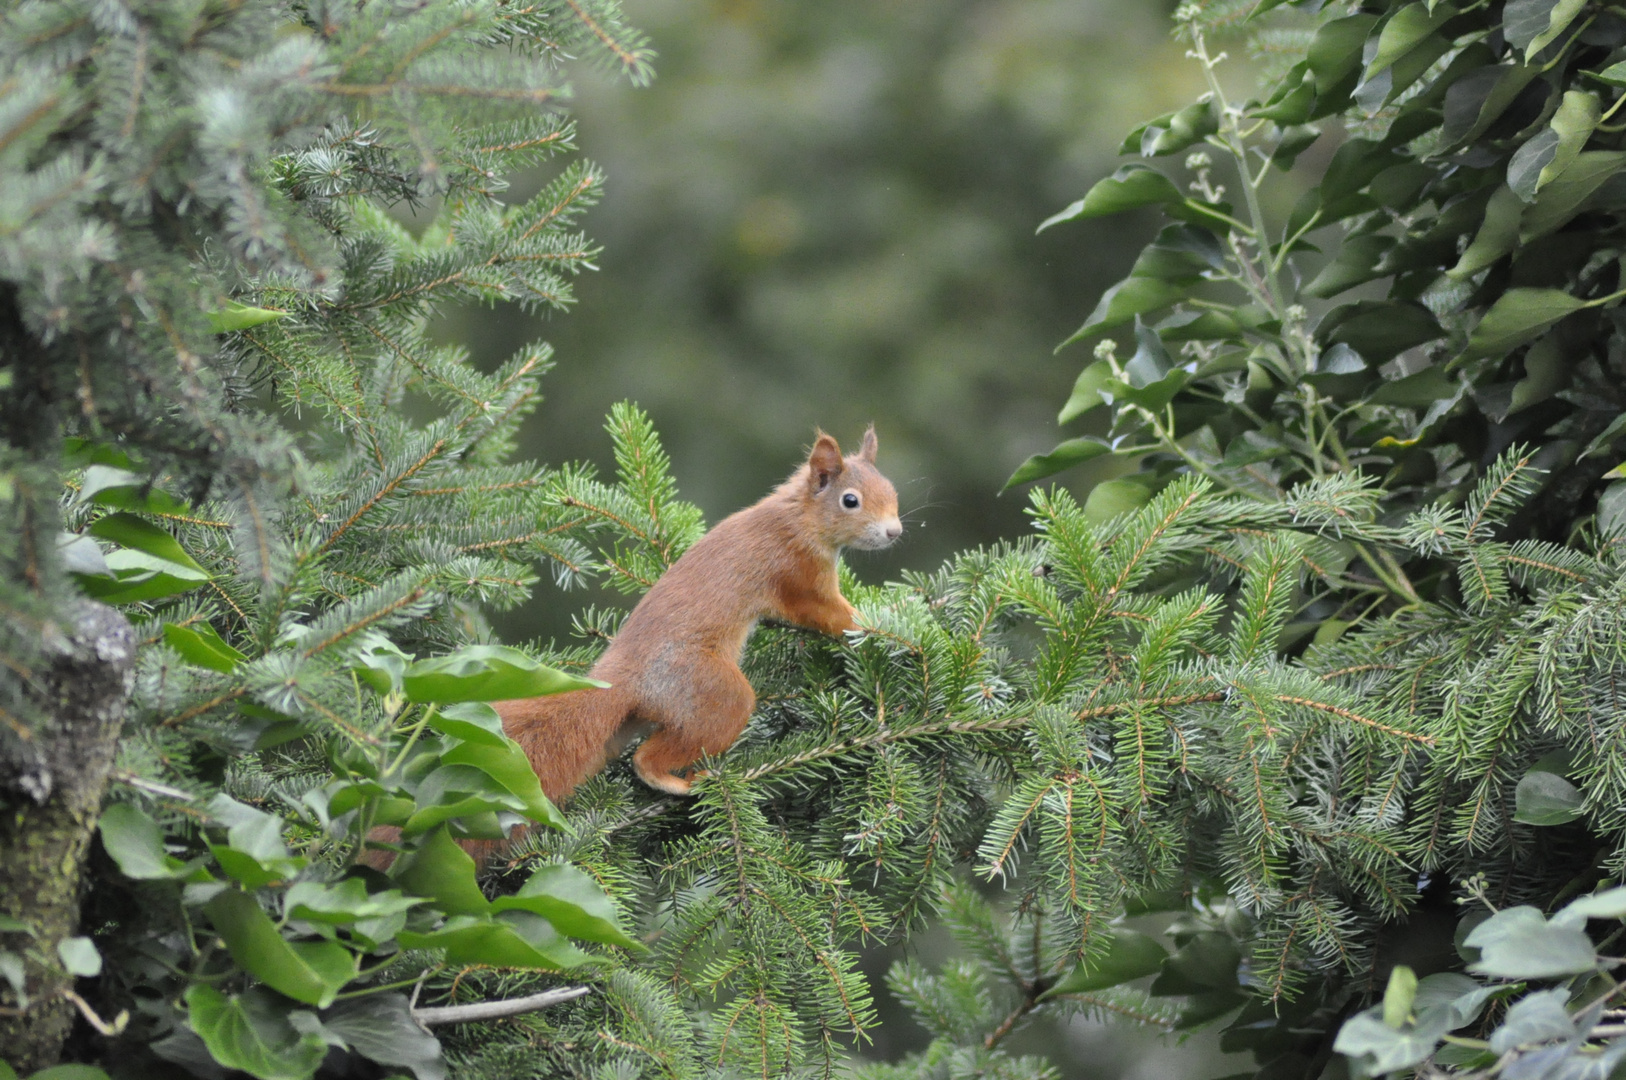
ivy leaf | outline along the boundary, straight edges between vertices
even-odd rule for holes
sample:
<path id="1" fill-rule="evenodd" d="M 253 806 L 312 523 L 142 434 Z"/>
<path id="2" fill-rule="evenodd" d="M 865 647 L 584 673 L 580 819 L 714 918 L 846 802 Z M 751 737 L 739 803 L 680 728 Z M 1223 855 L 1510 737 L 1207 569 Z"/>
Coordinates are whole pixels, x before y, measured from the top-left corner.
<path id="1" fill-rule="evenodd" d="M 1560 290 L 1537 288 L 1513 288 L 1502 294 L 1474 329 L 1463 352 L 1453 361 L 1453 365 L 1470 360 L 1501 355 L 1533 339 L 1562 318 L 1586 307 L 1588 303 Z"/>
<path id="2" fill-rule="evenodd" d="M 1083 462 L 1113 452 L 1110 444 L 1096 437 L 1083 437 L 1062 442 L 1048 453 L 1029 457 L 1012 475 L 1006 482 L 1002 491 L 1056 474 Z"/>
<path id="3" fill-rule="evenodd" d="M 120 467 L 98 464 L 86 468 L 76 500 L 119 510 L 164 514 L 187 514 L 191 508 L 156 486 L 153 480 Z"/>
<path id="4" fill-rule="evenodd" d="M 1480 225 L 1472 241 L 1452 268 L 1447 272 L 1449 277 L 1460 280 L 1473 276 L 1513 250 L 1518 245 L 1521 223 L 1527 205 L 1518 193 L 1505 184 L 1497 187 L 1490 196 Z"/>
<path id="5" fill-rule="evenodd" d="M 235 888 L 227 888 L 203 907 L 234 961 L 257 980 L 295 1000 L 322 1007 L 331 1004 L 339 990 L 357 974 L 357 957 L 335 941 L 289 942 L 253 897 Z"/>
<path id="6" fill-rule="evenodd" d="M 1185 198 L 1178 187 L 1160 171 L 1142 164 L 1131 164 L 1120 167 L 1109 177 L 1096 183 L 1085 196 L 1040 224 L 1036 232 L 1041 232 L 1054 225 L 1070 221 L 1106 216 L 1146 206 L 1180 202 Z"/>
<path id="7" fill-rule="evenodd" d="M 440 1043 L 413 1020 L 407 998 L 401 993 L 373 994 L 340 1002 L 321 1014 L 321 1027 L 326 1036 L 335 1038 L 356 1052 L 377 1063 L 410 1069 L 418 1080 L 444 1080 L 446 1069 Z"/>
<path id="8" fill-rule="evenodd" d="M 566 674 L 541 664 L 522 651 L 508 646 L 473 645 L 445 655 L 416 661 L 407 668 L 402 679 L 402 688 L 408 700 L 421 703 L 448 703 L 521 699 L 581 689 L 606 688 L 608 684 L 595 680 Z"/>
<path id="9" fill-rule="evenodd" d="M 1317 31 L 1307 51 L 1307 63 L 1315 78 L 1317 96 L 1331 100 L 1317 103 L 1316 114 L 1326 115 L 1342 106 L 1343 102 L 1335 92 L 1346 81 L 1351 89 L 1361 64 L 1363 46 L 1378 20 L 1375 15 L 1357 14 L 1325 23 Z M 1341 97 L 1348 99 L 1346 89 Z"/>
<path id="10" fill-rule="evenodd" d="M 1500 910 L 1474 928 L 1466 937 L 1465 945 L 1481 950 L 1480 959 L 1469 967 L 1475 972 L 1511 980 L 1545 979 L 1579 974 L 1593 970 L 1598 962 L 1590 938 L 1581 930 L 1549 923 L 1535 907 L 1520 906 Z"/>
<path id="11" fill-rule="evenodd" d="M 64 969 L 71 974 L 80 977 L 95 977 L 101 973 L 103 962 L 98 950 L 91 938 L 80 936 L 71 936 L 57 942 L 56 950 Z"/>
<path id="12" fill-rule="evenodd" d="M 192 589 L 209 579 L 209 575 L 168 532 L 130 513 L 118 512 L 98 519 L 85 532 L 122 546 L 105 556 L 105 564 L 114 576 L 76 575 L 82 589 L 88 596 L 109 603 L 131 603 L 159 598 Z"/>
<path id="13" fill-rule="evenodd" d="M 1185 297 L 1191 289 L 1188 284 L 1155 278 L 1130 276 L 1113 286 L 1103 295 L 1092 313 L 1081 328 L 1057 347 L 1059 349 L 1100 332 L 1112 329 L 1130 322 L 1138 316 L 1169 306 Z"/>
<path id="14" fill-rule="evenodd" d="M 1384 382 L 1365 400 L 1372 404 L 1393 405 L 1402 407 L 1425 408 L 1436 401 L 1453 398 L 1462 391 L 1461 385 L 1447 376 L 1441 368 L 1432 366 L 1400 379 Z"/>
<path id="15" fill-rule="evenodd" d="M 1513 1004 L 1502 1024 L 1490 1037 L 1491 1052 L 1499 1056 L 1526 1046 L 1534 1046 L 1553 1041 L 1568 1041 L 1576 1036 L 1575 1024 L 1566 1007 L 1568 992 L 1562 987 L 1530 994 Z"/>
<path id="16" fill-rule="evenodd" d="M 1041 1000 L 1064 994 L 1092 992 L 1123 984 L 1159 972 L 1169 953 L 1152 936 L 1136 931 L 1120 928 L 1112 931 L 1106 953 L 1093 959 L 1084 960 L 1041 996 Z"/>
<path id="17" fill-rule="evenodd" d="M 1509 0 L 1503 9 L 1502 24 L 1504 35 L 1509 44 L 1524 51 L 1527 61 L 1552 41 L 1570 25 L 1585 5 L 1585 0 Z"/>
<path id="18" fill-rule="evenodd" d="M 446 827 L 442 826 L 429 834 L 418 846 L 396 861 L 390 875 L 409 893 L 432 899 L 444 911 L 451 914 L 485 914 L 491 907 L 476 881 L 474 860 L 451 837 Z"/>
<path id="19" fill-rule="evenodd" d="M 620 946 L 642 952 L 646 947 L 622 929 L 614 903 L 597 882 L 577 867 L 567 864 L 550 864 L 537 869 L 515 895 L 500 897 L 490 903 L 492 911 L 524 910 L 542 916 L 563 933 L 578 939 Z"/>
<path id="20" fill-rule="evenodd" d="M 175 879 L 188 875 L 192 867 L 165 852 L 160 831 L 156 823 L 139 808 L 131 803 L 114 803 L 104 808 L 97 826 L 105 849 L 124 875 L 135 880 Z"/>
<path id="21" fill-rule="evenodd" d="M 245 654 L 225 642 L 207 622 L 201 621 L 190 626 L 171 623 L 165 624 L 162 631 L 165 642 L 186 661 L 197 666 L 223 673 L 229 673 L 248 658 Z"/>
<path id="22" fill-rule="evenodd" d="M 301 1033 L 290 1025 L 286 1005 L 257 989 L 229 998 L 209 984 L 195 983 L 184 994 L 188 1010 L 188 1026 L 201 1037 L 214 1060 L 228 1069 L 239 1069 L 263 1080 L 303 1080 L 312 1075 L 327 1053 L 326 1041 L 317 1033 Z"/>
<path id="23" fill-rule="evenodd" d="M 1094 486 L 1087 497 L 1083 510 L 1085 519 L 1092 524 L 1101 524 L 1138 509 L 1150 501 L 1153 490 L 1146 484 L 1133 479 L 1122 478 L 1105 481 Z"/>
<path id="24" fill-rule="evenodd" d="M 1227 990 L 1238 986 L 1237 970 L 1242 958 L 1236 941 L 1226 933 L 1204 932 L 1196 935 L 1164 962 L 1162 972 L 1148 991 L 1155 996 L 1188 994 L 1214 990 Z"/>
<path id="25" fill-rule="evenodd" d="M 1521 778 L 1515 789 L 1515 820 L 1536 826 L 1551 826 L 1565 824 L 1580 818 L 1583 797 L 1579 789 L 1562 776 L 1548 771 L 1532 769 Z"/>
<path id="26" fill-rule="evenodd" d="M 1590 200 L 1601 191 L 1611 190 L 1604 186 L 1626 169 L 1626 151 L 1588 151 L 1577 154 L 1572 162 L 1559 174 L 1543 184 L 1536 200 L 1525 212 L 1520 222 L 1520 243 L 1527 244 L 1540 237 L 1556 231 L 1586 209 Z"/>
<path id="27" fill-rule="evenodd" d="M 545 919 L 524 911 L 509 911 L 496 918 L 462 915 L 454 917 L 441 927 L 429 932 L 402 931 L 396 938 L 407 949 L 444 949 L 446 962 L 453 965 L 480 964 L 496 967 L 519 967 L 546 970 L 567 970 L 597 962 L 592 957 L 571 945 Z"/>
<path id="28" fill-rule="evenodd" d="M 1619 87 L 1626 87 L 1626 61 L 1619 61 L 1598 72 L 1585 71 L 1581 74 L 1609 85 Z"/>
<path id="29" fill-rule="evenodd" d="M 1593 918 L 1626 919 L 1626 886 L 1619 886 L 1572 901 L 1551 919 L 1554 924 L 1569 927 L 1584 927 L 1587 920 Z"/>
<path id="30" fill-rule="evenodd" d="M 437 731 L 465 742 L 496 746 L 506 745 L 509 741 L 504 733 L 500 716 L 491 705 L 481 702 L 464 702 L 436 709 L 427 720 L 428 726 Z"/>
<path id="31" fill-rule="evenodd" d="M 1101 392 L 1109 381 L 1115 378 L 1111 365 L 1103 360 L 1086 366 L 1076 380 L 1070 397 L 1058 415 L 1058 424 L 1064 424 L 1106 403 L 1109 399 L 1102 396 Z"/>
<path id="32" fill-rule="evenodd" d="M 465 765 L 479 769 L 521 800 L 523 812 L 533 820 L 556 829 L 569 829 L 568 821 L 545 796 L 535 772 L 522 748 L 514 741 L 504 738 L 501 743 L 466 742 L 443 753 L 440 758 L 446 766 Z"/>

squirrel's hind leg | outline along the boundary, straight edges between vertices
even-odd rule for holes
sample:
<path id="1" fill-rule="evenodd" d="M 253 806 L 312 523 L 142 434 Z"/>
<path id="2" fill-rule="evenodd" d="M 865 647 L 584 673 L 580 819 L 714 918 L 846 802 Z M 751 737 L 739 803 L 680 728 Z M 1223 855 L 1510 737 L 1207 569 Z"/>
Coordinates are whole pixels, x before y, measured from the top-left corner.
<path id="1" fill-rule="evenodd" d="M 633 753 L 632 764 L 641 780 L 655 789 L 680 796 L 690 793 L 692 766 L 705 755 L 725 752 L 734 742 L 749 721 L 755 705 L 755 694 L 749 682 L 733 662 L 709 652 L 697 658 L 685 681 L 686 696 L 678 708 L 662 709 L 662 714 L 654 717 L 643 711 L 642 716 L 659 727 Z"/>

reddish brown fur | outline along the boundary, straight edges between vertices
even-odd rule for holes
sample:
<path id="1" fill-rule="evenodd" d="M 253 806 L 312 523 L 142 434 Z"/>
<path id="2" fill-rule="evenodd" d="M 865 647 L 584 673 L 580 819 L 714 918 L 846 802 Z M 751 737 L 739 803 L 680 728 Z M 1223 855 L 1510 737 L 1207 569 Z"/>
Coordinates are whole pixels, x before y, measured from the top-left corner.
<path id="1" fill-rule="evenodd" d="M 756 695 L 738 665 L 746 641 L 759 620 L 774 619 L 833 635 L 859 628 L 854 610 L 839 590 L 836 553 L 845 546 L 884 547 L 901 534 L 895 489 L 874 466 L 876 439 L 871 428 L 859 453 L 843 459 L 835 439 L 821 433 L 805 466 L 758 503 L 723 520 L 684 554 L 637 605 L 591 673 L 613 686 L 497 704 L 506 730 L 525 750 L 549 797 L 557 801 L 596 772 L 639 730 L 653 730 L 634 754 L 633 765 L 646 784 L 678 795 L 688 792 L 692 767 L 704 754 L 718 754 L 730 747 L 750 719 Z M 857 510 L 843 507 L 841 498 L 851 491 L 862 500 Z"/>
<path id="2" fill-rule="evenodd" d="M 643 731 L 651 732 L 633 756 L 634 769 L 649 786 L 675 794 L 687 794 L 693 765 L 703 756 L 728 750 L 748 722 L 755 706 L 755 693 L 738 666 L 747 639 L 759 620 L 774 619 L 835 636 L 860 627 L 854 610 L 839 590 L 836 556 L 842 547 L 884 548 L 901 534 L 895 488 L 873 465 L 877 443 L 871 427 L 858 454 L 843 458 L 835 439 L 821 432 L 806 464 L 763 500 L 724 519 L 681 557 L 640 601 L 590 673 L 612 687 L 495 703 L 507 732 L 524 749 L 549 799 L 560 801 Z M 480 861 L 506 845 L 498 840 L 463 843 Z M 861 499 L 856 510 L 841 505 L 849 491 Z"/>

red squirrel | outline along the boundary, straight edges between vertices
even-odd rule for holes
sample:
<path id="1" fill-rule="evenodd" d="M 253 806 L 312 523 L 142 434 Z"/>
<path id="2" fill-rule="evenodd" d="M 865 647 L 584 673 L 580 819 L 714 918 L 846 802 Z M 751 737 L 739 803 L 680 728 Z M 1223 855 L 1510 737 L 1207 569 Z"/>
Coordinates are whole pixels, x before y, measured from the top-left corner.
<path id="1" fill-rule="evenodd" d="M 633 755 L 632 764 L 644 784 L 680 796 L 690 791 L 692 767 L 706 754 L 720 754 L 732 745 L 752 716 L 756 694 L 738 665 L 746 642 L 759 620 L 771 619 L 837 636 L 860 627 L 853 608 L 840 591 L 835 560 L 840 548 L 881 549 L 902 535 L 895 488 L 874 466 L 877 440 L 871 425 L 857 454 L 843 458 L 835 438 L 820 432 L 805 465 L 761 501 L 724 519 L 682 555 L 642 598 L 591 671 L 591 677 L 610 683 L 609 687 L 495 703 L 507 733 L 524 749 L 548 797 L 556 802 L 597 771 L 638 731 L 651 731 Z"/>

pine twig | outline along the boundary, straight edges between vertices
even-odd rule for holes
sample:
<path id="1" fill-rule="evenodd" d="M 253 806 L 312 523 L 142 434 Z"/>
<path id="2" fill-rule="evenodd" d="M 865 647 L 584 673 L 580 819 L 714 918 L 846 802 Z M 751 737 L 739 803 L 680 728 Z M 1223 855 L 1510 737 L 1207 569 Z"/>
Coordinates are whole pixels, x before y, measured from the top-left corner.
<path id="1" fill-rule="evenodd" d="M 454 1006 L 416 1008 L 412 1009 L 412 1017 L 421 1027 L 497 1019 L 536 1011 L 586 995 L 592 989 L 586 985 L 552 990 L 520 998 L 480 1002 Z"/>

